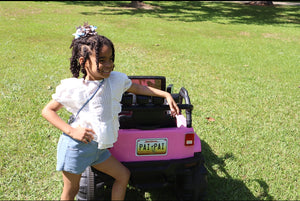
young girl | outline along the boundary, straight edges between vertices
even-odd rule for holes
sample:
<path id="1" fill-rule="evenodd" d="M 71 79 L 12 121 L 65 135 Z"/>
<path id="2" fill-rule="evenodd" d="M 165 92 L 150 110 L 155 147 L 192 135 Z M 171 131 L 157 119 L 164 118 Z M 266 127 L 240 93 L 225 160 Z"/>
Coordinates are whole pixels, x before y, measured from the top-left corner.
<path id="1" fill-rule="evenodd" d="M 179 114 L 179 108 L 169 93 L 153 88 L 132 83 L 125 74 L 113 71 L 114 67 L 115 51 L 113 43 L 107 37 L 96 34 L 95 27 L 86 23 L 82 26 L 78 27 L 71 45 L 72 51 L 72 56 L 70 60 L 70 69 L 74 77 L 62 80 L 60 85 L 56 88 L 56 92 L 52 96 L 53 99 L 43 109 L 42 114 L 48 121 L 63 132 L 59 140 L 57 151 L 57 170 L 62 172 L 64 185 L 61 200 L 73 200 L 78 192 L 81 174 L 89 165 L 115 178 L 115 181 L 112 188 L 111 200 L 123 200 L 125 197 L 126 189 L 130 176 L 130 171 L 111 155 L 108 148 L 112 147 L 118 136 L 119 123 L 118 120 L 118 114 L 121 110 L 120 102 L 123 94 L 126 91 L 137 94 L 162 97 L 166 99 L 170 107 L 172 116 Z M 57 111 L 63 107 L 75 115 L 90 97 L 92 99 L 83 107 L 73 122 L 69 124 L 64 121 L 58 116 Z M 81 71 L 83 74 L 83 78 L 78 78 Z M 90 96 L 95 93 L 93 98 Z"/>

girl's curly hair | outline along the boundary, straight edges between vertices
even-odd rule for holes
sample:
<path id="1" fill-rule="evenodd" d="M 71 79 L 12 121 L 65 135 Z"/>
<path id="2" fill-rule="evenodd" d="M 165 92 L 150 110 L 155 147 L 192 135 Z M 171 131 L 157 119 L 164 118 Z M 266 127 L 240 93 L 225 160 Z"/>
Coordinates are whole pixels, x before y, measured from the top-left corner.
<path id="1" fill-rule="evenodd" d="M 104 36 L 100 35 L 97 34 L 97 32 L 93 32 L 93 34 L 86 34 L 77 38 L 73 39 L 72 44 L 71 42 L 70 48 L 72 48 L 72 55 L 70 59 L 70 69 L 73 76 L 74 77 L 78 78 L 80 73 L 80 71 L 84 74 L 82 78 L 85 78 L 87 74 L 86 71 L 84 67 L 86 62 L 89 58 L 93 51 L 95 51 L 96 57 L 96 62 L 97 68 L 99 65 L 99 53 L 104 45 L 109 46 L 112 50 L 112 59 L 114 63 L 115 55 L 115 51 L 113 43 L 109 39 Z M 79 27 L 76 29 L 81 28 L 90 28 L 90 24 L 89 26 L 86 22 L 83 26 L 84 27 Z M 80 64 L 79 60 L 80 56 L 84 58 L 83 62 Z"/>

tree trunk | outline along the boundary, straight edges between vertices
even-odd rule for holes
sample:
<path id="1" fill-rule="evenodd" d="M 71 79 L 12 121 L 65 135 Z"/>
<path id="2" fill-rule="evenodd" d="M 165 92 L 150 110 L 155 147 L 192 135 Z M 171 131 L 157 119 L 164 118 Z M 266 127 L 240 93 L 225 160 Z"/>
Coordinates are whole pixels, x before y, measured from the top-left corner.
<path id="1" fill-rule="evenodd" d="M 129 5 L 128 3 L 128 6 L 134 8 L 138 9 L 142 9 L 151 10 L 157 8 L 154 6 L 152 6 L 143 2 L 144 1 L 131 1 Z"/>
<path id="2" fill-rule="evenodd" d="M 252 5 L 267 6 L 272 6 L 273 4 L 273 2 L 271 1 L 252 1 L 248 4 Z"/>
<path id="3" fill-rule="evenodd" d="M 144 5 L 143 1 L 131 1 L 131 3 L 129 4 L 131 7 L 138 8 L 142 8 L 145 4 Z"/>

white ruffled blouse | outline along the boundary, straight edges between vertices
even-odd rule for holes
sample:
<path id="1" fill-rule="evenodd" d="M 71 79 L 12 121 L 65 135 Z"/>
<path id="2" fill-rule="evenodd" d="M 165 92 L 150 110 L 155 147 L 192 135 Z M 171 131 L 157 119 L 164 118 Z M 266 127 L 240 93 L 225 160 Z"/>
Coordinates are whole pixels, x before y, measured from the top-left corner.
<path id="1" fill-rule="evenodd" d="M 120 103 L 123 93 L 129 89 L 132 83 L 130 79 L 124 74 L 119 72 L 113 71 L 108 78 L 104 79 L 103 84 L 95 95 L 85 107 L 81 111 L 74 122 L 70 125 L 73 127 L 81 126 L 82 127 L 91 128 L 95 131 L 96 135 L 94 140 L 98 142 L 98 149 L 105 149 L 113 146 L 113 143 L 117 141 L 119 125 L 118 115 L 121 111 L 121 105 Z M 61 84 L 57 86 L 55 94 L 51 95 L 53 99 L 60 103 L 70 112 L 75 116 L 78 111 L 91 96 L 95 92 L 101 81 L 88 81 L 88 80 L 73 78 L 69 78 L 61 81 Z"/>

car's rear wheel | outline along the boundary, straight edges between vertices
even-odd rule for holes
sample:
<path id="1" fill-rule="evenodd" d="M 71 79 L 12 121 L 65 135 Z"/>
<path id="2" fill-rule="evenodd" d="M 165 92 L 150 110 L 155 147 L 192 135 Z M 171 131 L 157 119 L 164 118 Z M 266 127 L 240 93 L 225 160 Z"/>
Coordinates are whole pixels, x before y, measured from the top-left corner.
<path id="1" fill-rule="evenodd" d="M 181 200 L 202 200 L 205 196 L 205 194 L 207 186 L 207 175 L 206 170 L 203 164 L 202 164 L 190 169 L 185 169 L 183 174 L 179 175 L 177 181 L 177 188 L 176 190 L 178 199 Z"/>

